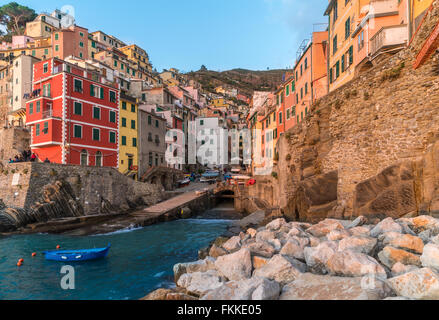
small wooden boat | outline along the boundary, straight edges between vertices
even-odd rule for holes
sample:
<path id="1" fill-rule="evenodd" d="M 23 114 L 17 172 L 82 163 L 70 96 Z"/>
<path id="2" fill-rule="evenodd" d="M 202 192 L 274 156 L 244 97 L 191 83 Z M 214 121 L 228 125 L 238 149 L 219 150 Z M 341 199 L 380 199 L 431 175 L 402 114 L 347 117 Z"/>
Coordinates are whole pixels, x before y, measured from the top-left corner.
<path id="1" fill-rule="evenodd" d="M 42 253 L 45 254 L 46 261 L 47 260 L 63 262 L 76 262 L 94 260 L 104 258 L 107 256 L 111 245 L 109 244 L 106 248 L 102 248 L 79 250 L 70 250 L 60 251 L 62 250 L 46 251 Z"/>

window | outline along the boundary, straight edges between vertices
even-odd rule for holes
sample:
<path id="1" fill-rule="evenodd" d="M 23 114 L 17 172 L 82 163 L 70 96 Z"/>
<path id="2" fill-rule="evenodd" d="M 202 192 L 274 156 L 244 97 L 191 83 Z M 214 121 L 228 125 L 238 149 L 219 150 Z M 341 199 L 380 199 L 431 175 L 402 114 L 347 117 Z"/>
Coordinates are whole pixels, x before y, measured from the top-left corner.
<path id="1" fill-rule="evenodd" d="M 131 120 L 131 129 L 136 129 L 136 121 L 135 120 Z"/>
<path id="2" fill-rule="evenodd" d="M 300 74 L 302 77 L 303 71 L 303 65 L 301 65 L 300 68 Z"/>
<path id="3" fill-rule="evenodd" d="M 338 78 L 340 74 L 340 69 L 339 71 L 340 66 L 340 62 L 338 60 L 335 65 L 336 73 L 336 79 Z"/>
<path id="4" fill-rule="evenodd" d="M 48 134 L 49 130 L 48 126 L 48 122 L 44 122 L 43 133 L 44 134 Z"/>
<path id="5" fill-rule="evenodd" d="M 290 92 L 290 87 L 288 84 L 286 87 L 286 96 L 289 96 Z"/>
<path id="6" fill-rule="evenodd" d="M 363 31 L 359 34 L 358 39 L 358 51 L 362 50 L 362 49 L 364 46 L 364 31 Z"/>
<path id="7" fill-rule="evenodd" d="M 126 122 L 126 118 L 122 118 L 122 127 L 126 127 L 127 126 Z"/>
<path id="8" fill-rule="evenodd" d="M 110 131 L 109 136 L 109 142 L 112 143 L 116 143 L 116 133 L 112 131 Z"/>
<path id="9" fill-rule="evenodd" d="M 79 41 L 79 45 L 82 49 L 84 47 L 84 43 L 81 41 L 80 43 Z"/>
<path id="10" fill-rule="evenodd" d="M 45 55 L 48 55 L 49 52 L 48 49 L 45 49 L 44 52 Z"/>
<path id="11" fill-rule="evenodd" d="M 40 134 L 40 124 L 36 124 L 36 136 L 39 136 Z"/>
<path id="12" fill-rule="evenodd" d="M 303 88 L 301 88 L 300 92 L 300 96 L 302 100 L 303 98 Z"/>
<path id="13" fill-rule="evenodd" d="M 74 91 L 77 92 L 81 93 L 83 92 L 82 85 L 82 81 L 77 79 L 74 79 Z"/>
<path id="14" fill-rule="evenodd" d="M 123 110 L 127 110 L 127 103 L 124 101 L 122 101 L 122 108 Z"/>
<path id="15" fill-rule="evenodd" d="M 59 40 L 59 34 L 57 33 L 55 33 L 55 40 Z"/>
<path id="16" fill-rule="evenodd" d="M 148 117 L 148 124 L 151 125 L 152 123 L 152 119 L 150 115 Z"/>
<path id="17" fill-rule="evenodd" d="M 109 121 L 112 123 L 116 123 L 116 112 L 114 111 L 110 111 L 109 114 Z"/>
<path id="18" fill-rule="evenodd" d="M 82 115 L 82 104 L 78 102 L 75 102 L 74 105 L 74 114 L 77 115 Z"/>
<path id="19" fill-rule="evenodd" d="M 114 61 L 114 67 L 117 67 L 118 65 L 117 61 L 115 59 Z"/>
<path id="20" fill-rule="evenodd" d="M 286 116 L 287 120 L 290 119 L 290 109 L 287 109 L 286 112 Z"/>
<path id="21" fill-rule="evenodd" d="M 204 125 L 204 120 L 200 120 L 200 125 Z"/>
<path id="22" fill-rule="evenodd" d="M 85 35 L 81 32 L 79 33 L 82 38 L 83 36 Z"/>
<path id="23" fill-rule="evenodd" d="M 329 80 L 332 85 L 333 79 L 333 68 L 330 68 L 329 71 Z"/>
<path id="24" fill-rule="evenodd" d="M 305 65 L 305 71 L 308 67 L 308 61 L 306 57 L 305 59 L 305 63 L 304 61 Z"/>
<path id="25" fill-rule="evenodd" d="M 94 128 L 93 129 L 93 140 L 96 141 L 100 141 L 100 129 Z"/>
<path id="26" fill-rule="evenodd" d="M 79 54 L 80 59 L 81 58 L 83 58 L 83 53 L 81 51 Z"/>
<path id="27" fill-rule="evenodd" d="M 126 146 L 126 136 L 122 136 L 122 145 L 125 146 Z"/>
<path id="28" fill-rule="evenodd" d="M 99 88 L 100 90 L 100 99 L 104 99 L 104 89 L 103 88 Z"/>
<path id="29" fill-rule="evenodd" d="M 350 16 L 345 22 L 345 39 L 348 39 L 350 35 L 350 29 L 351 25 L 350 20 Z"/>
<path id="30" fill-rule="evenodd" d="M 93 41 L 91 43 L 92 48 L 96 48 L 96 43 L 97 42 Z"/>
<path id="31" fill-rule="evenodd" d="M 32 50 L 32 56 L 36 56 L 36 50 Z"/>
<path id="32" fill-rule="evenodd" d="M 136 106 L 133 104 L 131 104 L 131 112 L 134 112 L 135 114 L 136 110 Z"/>
<path id="33" fill-rule="evenodd" d="M 132 138 L 132 145 L 133 147 L 137 147 L 137 138 Z"/>
<path id="34" fill-rule="evenodd" d="M 48 72 L 48 63 L 45 63 L 43 66 L 43 72 L 46 73 Z"/>
<path id="35" fill-rule="evenodd" d="M 99 107 L 94 106 L 93 109 L 93 118 L 96 119 L 100 119 L 101 117 L 101 111 Z"/>
<path id="36" fill-rule="evenodd" d="M 97 151 L 95 155 L 95 165 L 98 167 L 102 167 L 102 153 L 99 151 Z"/>
<path id="37" fill-rule="evenodd" d="M 296 107 L 295 106 L 291 108 L 291 115 L 293 118 L 296 114 Z"/>
<path id="38" fill-rule="evenodd" d="M 36 113 L 39 113 L 41 108 L 41 103 L 42 102 L 38 101 L 36 103 Z"/>
<path id="39" fill-rule="evenodd" d="M 333 41 L 333 54 L 335 54 L 337 50 L 337 36 L 338 35 L 334 36 Z"/>
<path id="40" fill-rule="evenodd" d="M 333 23 L 337 20 L 338 16 L 338 1 L 335 1 L 334 7 L 333 10 Z"/>
<path id="41" fill-rule="evenodd" d="M 30 103 L 29 106 L 29 114 L 32 115 L 33 113 L 33 103 Z"/>
<path id="42" fill-rule="evenodd" d="M 55 45 L 55 51 L 58 52 L 59 50 L 59 45 Z"/>
<path id="43" fill-rule="evenodd" d="M 110 102 L 115 103 L 116 103 L 116 93 L 114 91 L 110 91 Z"/>
<path id="44" fill-rule="evenodd" d="M 81 152 L 80 165 L 83 166 L 87 166 L 88 164 L 88 152 L 86 150 L 82 150 Z"/>
<path id="45" fill-rule="evenodd" d="M 341 58 L 341 72 L 343 73 L 345 70 L 345 56 L 344 54 Z"/>
<path id="46" fill-rule="evenodd" d="M 349 65 L 352 65 L 353 63 L 353 47 L 352 45 L 349 49 Z"/>
<path id="47" fill-rule="evenodd" d="M 44 85 L 43 86 L 43 96 L 46 97 L 51 97 L 51 84 L 49 83 Z"/>
<path id="48" fill-rule="evenodd" d="M 156 119 L 155 124 L 156 128 L 159 128 L 159 121 L 157 120 Z M 184 130 L 183 129 L 183 131 L 184 131 Z"/>
<path id="49" fill-rule="evenodd" d="M 305 86 L 305 95 L 308 94 L 308 83 L 306 83 Z"/>
<path id="50" fill-rule="evenodd" d="M 280 112 L 279 115 L 279 124 L 282 124 L 282 112 Z"/>
<path id="51" fill-rule="evenodd" d="M 76 125 L 75 123 L 74 128 L 74 138 L 82 138 L 82 126 L 80 125 Z"/>

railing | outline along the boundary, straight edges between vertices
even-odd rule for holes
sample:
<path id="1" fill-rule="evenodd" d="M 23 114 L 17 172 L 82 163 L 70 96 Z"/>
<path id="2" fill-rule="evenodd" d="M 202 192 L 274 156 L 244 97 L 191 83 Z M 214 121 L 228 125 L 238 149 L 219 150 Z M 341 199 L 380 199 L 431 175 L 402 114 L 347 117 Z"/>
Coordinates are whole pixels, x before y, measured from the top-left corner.
<path id="1" fill-rule="evenodd" d="M 399 25 L 397 26 L 391 26 L 382 28 L 380 31 L 371 38 L 371 55 L 373 56 L 379 51 L 384 48 L 391 47 L 395 47 L 406 44 L 408 39 L 407 30 L 407 25 Z"/>
<path id="2" fill-rule="evenodd" d="M 48 109 L 50 110 L 44 110 L 42 113 L 42 119 L 45 119 L 53 117 L 53 113 L 54 114 L 52 109 Z"/>

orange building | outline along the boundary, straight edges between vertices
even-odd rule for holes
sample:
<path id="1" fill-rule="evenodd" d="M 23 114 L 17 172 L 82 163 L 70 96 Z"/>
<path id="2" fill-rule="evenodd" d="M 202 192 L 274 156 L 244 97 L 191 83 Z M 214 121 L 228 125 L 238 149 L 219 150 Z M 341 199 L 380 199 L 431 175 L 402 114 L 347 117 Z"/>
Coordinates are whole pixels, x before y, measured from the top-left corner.
<path id="1" fill-rule="evenodd" d="M 312 34 L 312 38 L 299 55 L 294 69 L 296 92 L 296 104 L 294 108 L 291 107 L 290 116 L 295 119 L 296 124 L 302 121 L 308 113 L 315 100 L 327 94 L 328 90 L 327 81 L 327 61 L 328 35 L 327 31 L 315 32 Z M 287 119 L 288 117 L 288 110 L 287 112 Z"/>
<path id="2" fill-rule="evenodd" d="M 354 56 L 353 63 L 355 67 L 355 72 L 358 73 L 373 66 L 373 61 L 378 58 L 385 57 L 402 49 L 406 46 L 409 38 L 409 27 L 407 23 L 407 2 L 396 0 L 371 0 L 369 4 L 365 5 L 361 8 L 360 15 L 355 23 L 355 26 L 351 36 L 354 40 Z M 349 57 L 345 57 L 344 61 L 348 61 Z M 349 68 L 349 64 L 345 64 L 345 68 Z"/>
<path id="3" fill-rule="evenodd" d="M 53 55 L 55 58 L 64 59 L 70 56 L 73 56 L 84 60 L 88 60 L 89 56 L 88 55 L 88 29 L 83 28 L 78 26 L 71 26 L 71 27 L 53 32 L 52 35 L 52 39 Z"/>

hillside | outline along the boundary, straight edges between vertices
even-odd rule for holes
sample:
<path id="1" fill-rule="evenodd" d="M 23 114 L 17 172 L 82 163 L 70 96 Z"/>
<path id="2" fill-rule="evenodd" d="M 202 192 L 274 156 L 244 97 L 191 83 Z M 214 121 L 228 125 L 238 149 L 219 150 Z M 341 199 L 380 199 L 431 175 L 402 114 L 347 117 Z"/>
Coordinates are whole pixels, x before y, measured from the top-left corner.
<path id="1" fill-rule="evenodd" d="M 200 71 L 188 73 L 187 76 L 192 79 L 200 83 L 207 92 L 214 92 L 215 87 L 222 86 L 226 88 L 236 88 L 243 94 L 250 96 L 252 95 L 254 90 L 267 91 L 274 90 L 282 81 L 282 77 L 287 70 L 278 70 L 256 71 L 241 69 L 233 69 L 233 70 L 221 72 L 211 71 Z"/>

